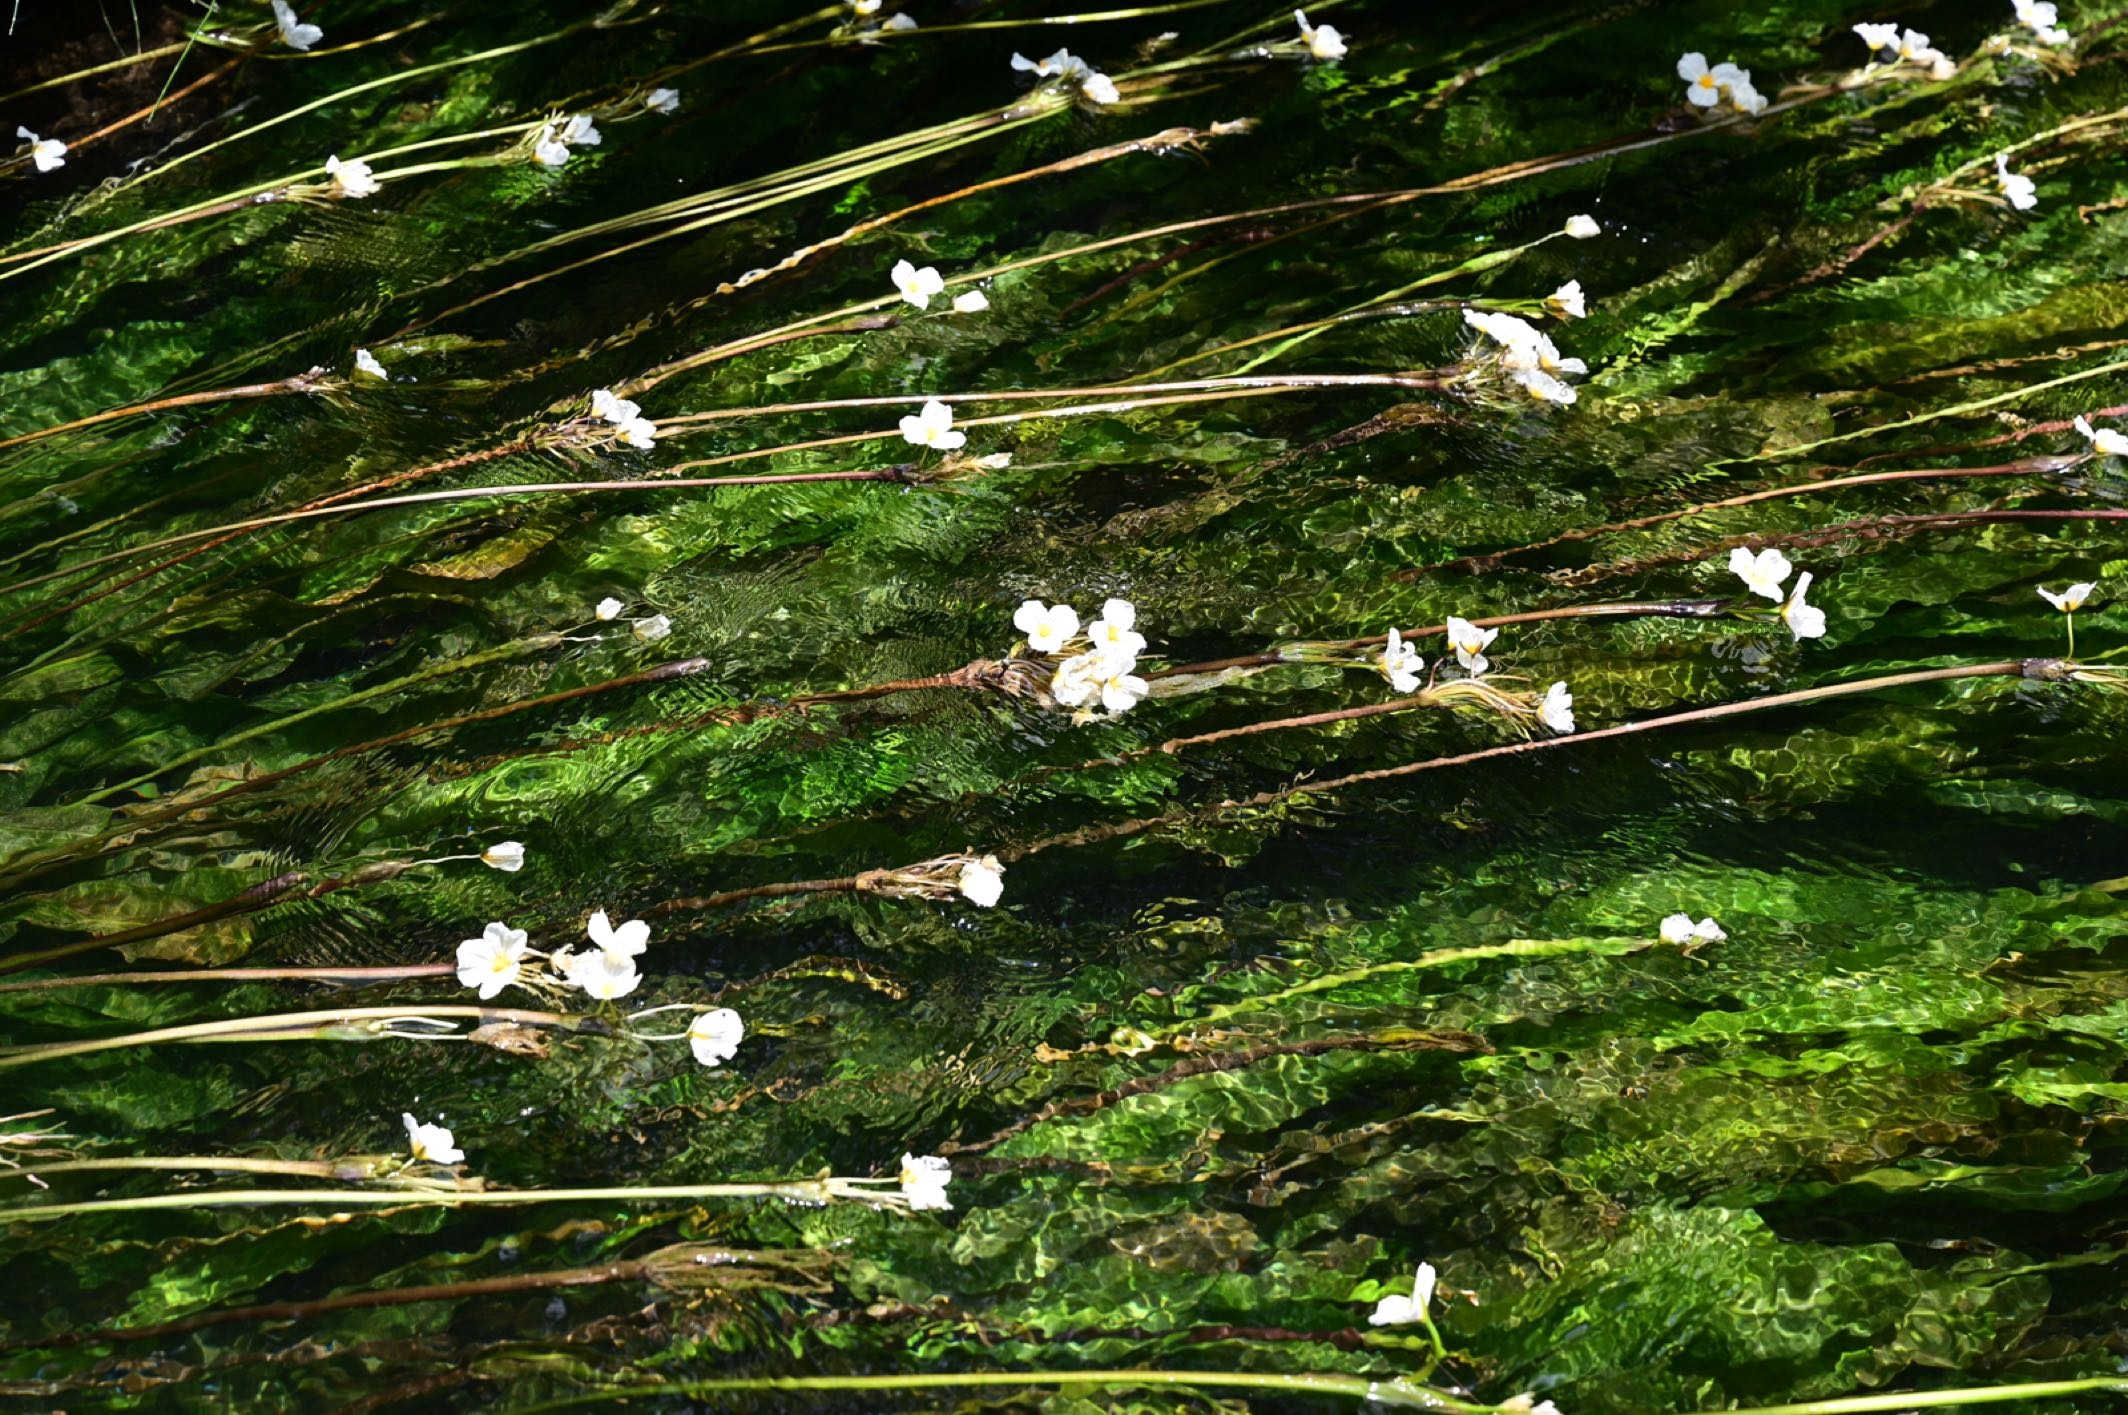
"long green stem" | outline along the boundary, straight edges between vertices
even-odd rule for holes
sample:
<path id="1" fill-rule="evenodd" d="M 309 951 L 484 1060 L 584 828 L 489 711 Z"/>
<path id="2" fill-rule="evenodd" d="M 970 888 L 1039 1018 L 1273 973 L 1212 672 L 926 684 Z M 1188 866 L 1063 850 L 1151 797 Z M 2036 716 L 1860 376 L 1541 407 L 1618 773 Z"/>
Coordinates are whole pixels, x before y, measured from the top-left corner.
<path id="1" fill-rule="evenodd" d="M 895 1207 L 889 1194 L 870 1195 L 848 1186 L 865 1181 L 826 1178 L 797 1181 L 716 1183 L 691 1185 L 616 1186 L 519 1190 L 476 1189 L 442 1191 L 265 1189 L 261 1190 L 198 1190 L 115 1199 L 16 1207 L 0 1206 L 0 1222 L 42 1221 L 80 1215 L 199 1208 L 302 1207 L 430 1207 L 497 1206 L 514 1207 L 567 1202 L 653 1202 L 729 1198 L 779 1198 L 813 1206 L 837 1201 L 875 1203 L 882 1207 Z"/>
<path id="2" fill-rule="evenodd" d="M 98 1052 L 162 1044 L 279 1040 L 375 1040 L 385 1036 L 391 1023 L 416 1024 L 448 1018 L 603 1032 L 611 1029 L 595 1018 L 543 1011 L 452 1004 L 359 1008 L 251 1016 L 176 1026 L 106 1038 L 0 1049 L 0 1069 Z"/>
<path id="3" fill-rule="evenodd" d="M 67 1173 L 131 1171 L 210 1171 L 323 1178 L 355 1181 L 373 1178 L 401 1166 L 404 1156 L 368 1155 L 335 1160 L 297 1160 L 219 1156 L 120 1156 L 61 1161 L 47 1164 L 29 1163 L 16 1168 L 0 1167 L 0 1180 Z"/>

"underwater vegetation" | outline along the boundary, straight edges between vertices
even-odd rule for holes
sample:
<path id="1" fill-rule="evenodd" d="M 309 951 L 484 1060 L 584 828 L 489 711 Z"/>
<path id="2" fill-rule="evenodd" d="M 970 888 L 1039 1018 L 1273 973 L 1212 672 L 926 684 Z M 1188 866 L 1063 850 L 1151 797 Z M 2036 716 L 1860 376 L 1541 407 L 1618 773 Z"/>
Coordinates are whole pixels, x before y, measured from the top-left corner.
<path id="1" fill-rule="evenodd" d="M 22 1410 L 454 1409 L 1644 1412 L 2115 1411 L 2127 1389 L 2128 629 L 2128 6 L 2027 0 L 1512 5 L 974 0 L 21 4 L 0 54 L 0 663 L 0 1399 Z"/>

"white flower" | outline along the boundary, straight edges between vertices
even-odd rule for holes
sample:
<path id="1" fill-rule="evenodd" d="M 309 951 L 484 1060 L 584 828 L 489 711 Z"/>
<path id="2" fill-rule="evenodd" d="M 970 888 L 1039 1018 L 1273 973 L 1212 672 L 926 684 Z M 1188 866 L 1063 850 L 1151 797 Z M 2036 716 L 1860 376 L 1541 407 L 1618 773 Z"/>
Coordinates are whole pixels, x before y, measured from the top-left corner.
<path id="1" fill-rule="evenodd" d="M 1805 596 L 1813 577 L 1811 572 L 1804 572 L 1798 576 L 1792 596 L 1780 611 L 1781 617 L 1788 625 L 1796 640 L 1822 637 L 1826 630 L 1826 617 L 1823 610 L 1805 603 Z"/>
<path id="2" fill-rule="evenodd" d="M 2102 456 L 2128 456 L 2128 436 L 2112 428 L 2094 430 L 2087 418 L 2079 414 L 2073 421 L 2074 428 L 2087 439 L 2094 454 Z"/>
<path id="3" fill-rule="evenodd" d="M 2058 6 L 2050 0 L 2012 0 L 2015 17 L 2029 28 L 2041 42 L 2053 45 L 2066 44 L 2070 38 L 2068 30 L 2058 27 Z"/>
<path id="4" fill-rule="evenodd" d="M 1947 81 L 1957 75 L 1957 64 L 1947 56 L 1938 53 L 1930 63 L 1929 76 L 1932 80 L 1940 82 Z"/>
<path id="5" fill-rule="evenodd" d="M 593 391 L 590 398 L 592 414 L 617 426 L 622 425 L 639 416 L 640 406 L 629 400 L 619 398 L 609 390 L 601 388 Z"/>
<path id="6" fill-rule="evenodd" d="M 1664 943 L 1685 944 L 1695 942 L 1720 942 L 1728 936 L 1711 917 L 1704 917 L 1695 925 L 1688 914 L 1678 913 L 1666 917 L 1660 924 L 1659 933 Z"/>
<path id="7" fill-rule="evenodd" d="M 1510 368 L 1511 377 L 1524 391 L 1537 400 L 1570 406 L 1577 401 L 1578 395 L 1572 387 L 1554 376 L 1539 369 Z"/>
<path id="8" fill-rule="evenodd" d="M 981 312 L 989 308 L 989 302 L 986 295 L 980 290 L 968 290 L 954 297 L 952 304 L 953 310 L 957 313 L 972 313 Z"/>
<path id="9" fill-rule="evenodd" d="M 1575 239 L 1589 239 L 1598 236 L 1601 231 L 1601 226 L 1593 217 L 1583 214 L 1569 217 L 1563 228 L 1564 234 Z"/>
<path id="10" fill-rule="evenodd" d="M 1369 1318 L 1370 1325 L 1381 1326 L 1408 1324 L 1425 1320 L 1437 1285 L 1437 1273 L 1432 1264 L 1423 1262 L 1417 1267 L 1411 1296 L 1395 1294 L 1382 1298 Z"/>
<path id="11" fill-rule="evenodd" d="M 1101 690 L 1105 671 L 1101 655 L 1096 652 L 1087 652 L 1075 656 L 1059 664 L 1053 672 L 1049 686 L 1050 695 L 1062 706 L 1077 708 L 1089 703 Z"/>
<path id="12" fill-rule="evenodd" d="M 1300 30 L 1302 40 L 1307 46 L 1313 58 L 1324 61 L 1333 61 L 1345 57 L 1348 52 L 1346 42 L 1338 30 L 1331 26 L 1311 27 L 1303 11 L 1295 10 L 1294 16 Z"/>
<path id="13" fill-rule="evenodd" d="M 881 8 L 882 0 L 850 0 L 853 11 L 858 17 L 868 17 L 874 14 Z"/>
<path id="14" fill-rule="evenodd" d="M 1482 675 L 1490 664 L 1482 652 L 1498 636 L 1498 628 L 1482 629 L 1465 619 L 1450 615 L 1446 622 L 1446 640 L 1465 670 L 1472 676 Z"/>
<path id="15" fill-rule="evenodd" d="M 324 169 L 335 185 L 335 197 L 342 199 L 360 199 L 373 195 L 381 189 L 381 184 L 373 175 L 369 165 L 365 160 L 353 159 L 343 162 L 336 155 L 328 157 Z"/>
<path id="16" fill-rule="evenodd" d="M 2026 176 L 2010 173 L 2007 169 L 2007 154 L 1998 154 L 1996 161 L 1997 178 L 2004 196 L 2016 210 L 2028 210 L 2037 205 L 2036 186 L 2034 180 Z"/>
<path id="17" fill-rule="evenodd" d="M 1751 592 L 1776 602 L 1784 598 L 1783 584 L 1793 568 L 1790 561 L 1778 548 L 1768 547 L 1755 554 L 1743 546 L 1732 548 L 1729 563 L 1730 569 L 1741 578 Z"/>
<path id="18" fill-rule="evenodd" d="M 465 1159 L 464 1151 L 456 1147 L 452 1132 L 442 1125 L 418 1123 L 412 1114 L 403 1112 L 402 1119 L 407 1132 L 410 1152 L 415 1161 L 443 1165 L 457 1164 Z"/>
<path id="19" fill-rule="evenodd" d="M 1380 658 L 1379 670 L 1397 692 L 1408 694 L 1417 691 L 1421 685 L 1420 672 L 1423 666 L 1423 660 L 1414 647 L 1403 639 L 1398 629 L 1392 627 L 1388 632 L 1386 643 Z"/>
<path id="20" fill-rule="evenodd" d="M 625 607 L 622 601 L 613 597 L 606 597 L 599 602 L 594 611 L 596 619 L 603 622 L 617 618 Z"/>
<path id="21" fill-rule="evenodd" d="M 1880 50 L 1898 50 L 1900 27 L 1894 24 L 1857 23 L 1851 30 L 1865 41 L 1873 55 Z"/>
<path id="22" fill-rule="evenodd" d="M 1119 102 L 1120 95 L 1113 81 L 1104 74 L 1094 73 L 1085 78 L 1081 85 L 1081 93 L 1089 101 L 1097 105 L 1106 106 Z"/>
<path id="23" fill-rule="evenodd" d="M 1012 70 L 1033 72 L 1038 79 L 1067 78 L 1089 73 L 1090 69 L 1085 61 L 1062 48 L 1040 61 L 1030 60 L 1016 52 L 1011 59 Z"/>
<path id="24" fill-rule="evenodd" d="M 1556 375 L 1563 372 L 1587 373 L 1586 363 L 1578 358 L 1564 358 L 1551 339 L 1520 317 L 1492 311 L 1465 310 L 1465 324 L 1477 329 L 1501 345 L 1500 364 L 1508 370 L 1537 370 Z M 1569 397 L 1560 401 L 1574 401 Z"/>
<path id="25" fill-rule="evenodd" d="M 634 637 L 644 643 L 655 642 L 669 636 L 671 629 L 671 620 L 661 613 L 631 622 L 631 631 Z"/>
<path id="26" fill-rule="evenodd" d="M 913 31 L 919 27 L 918 21 L 912 16 L 906 13 L 897 13 L 886 20 L 881 26 L 882 31 L 891 32 L 900 32 Z"/>
<path id="27" fill-rule="evenodd" d="M 457 950 L 457 978 L 463 986 L 477 989 L 481 1000 L 491 1000 L 504 988 L 518 981 L 528 943 L 528 935 L 499 921 L 488 924 L 481 938 L 462 941 Z"/>
<path id="28" fill-rule="evenodd" d="M 1898 56 L 1903 61 L 1933 66 L 1949 62 L 1947 56 L 1932 46 L 1929 36 L 1909 28 L 1903 31 L 1898 42 Z"/>
<path id="29" fill-rule="evenodd" d="M 2066 614 L 2076 612 L 2096 589 L 2096 582 L 2084 582 L 2071 585 L 2058 595 L 2041 587 L 2037 592 L 2058 610 Z"/>
<path id="30" fill-rule="evenodd" d="M 952 1207 L 945 1190 L 952 1179 L 951 1165 L 946 1159 L 936 1156 L 918 1156 L 904 1153 L 899 1180 L 905 1200 L 912 1211 L 949 1211 Z"/>
<path id="31" fill-rule="evenodd" d="M 1736 111 L 1747 116 L 1756 116 L 1764 111 L 1769 101 L 1751 84 L 1748 71 L 1743 71 L 1741 76 L 1730 85 L 1728 95 L 1731 104 Z"/>
<path id="32" fill-rule="evenodd" d="M 355 357 L 354 366 L 357 372 L 379 380 L 384 380 L 388 378 L 387 372 L 378 360 L 366 349 L 357 349 Z"/>
<path id="33" fill-rule="evenodd" d="M 1112 715 L 1118 715 L 1130 710 L 1149 695 L 1149 685 L 1145 679 L 1111 663 L 1102 663 L 1099 669 L 1098 687 L 1103 706 Z"/>
<path id="34" fill-rule="evenodd" d="M 56 139 L 45 139 L 25 127 L 18 126 L 17 136 L 29 144 L 32 162 L 39 173 L 47 173 L 65 165 L 66 143 Z"/>
<path id="35" fill-rule="evenodd" d="M 697 1061 L 705 1067 L 716 1067 L 735 1055 L 745 1035 L 743 1020 L 737 1012 L 727 1008 L 719 1008 L 696 1016 L 688 1027 L 686 1035 Z"/>
<path id="36" fill-rule="evenodd" d="M 970 860 L 963 865 L 957 880 L 959 892 L 979 907 L 994 907 L 1001 897 L 1004 868 L 994 854 Z"/>
<path id="37" fill-rule="evenodd" d="M 891 278 L 902 298 L 920 309 L 926 308 L 931 297 L 942 292 L 944 285 L 943 278 L 935 267 L 916 268 L 905 258 L 892 267 Z"/>
<path id="38" fill-rule="evenodd" d="M 1748 73 L 1739 69 L 1731 62 L 1710 67 L 1702 53 L 1690 52 L 1681 56 L 1676 65 L 1677 76 L 1688 84 L 1687 99 L 1693 105 L 1699 107 L 1714 107 L 1721 99 L 1723 90 L 1741 81 L 1748 83 Z"/>
<path id="39" fill-rule="evenodd" d="M 1572 734 L 1577 730 L 1572 710 L 1574 699 L 1564 682 L 1555 682 L 1549 688 L 1539 707 L 1539 715 L 1544 725 L 1559 734 Z"/>
<path id="40" fill-rule="evenodd" d="M 644 450 L 654 450 L 658 429 L 652 421 L 638 416 L 630 418 L 618 424 L 616 434 L 618 440 L 630 446 Z"/>
<path id="41" fill-rule="evenodd" d="M 287 0 L 273 0 L 271 5 L 282 40 L 292 48 L 301 51 L 307 51 L 324 36 L 322 29 L 318 25 L 300 22 Z"/>
<path id="42" fill-rule="evenodd" d="M 628 920 L 615 929 L 604 909 L 594 913 L 587 922 L 587 934 L 602 952 L 619 957 L 634 957 L 645 952 L 649 935 L 649 925 L 641 920 Z"/>
<path id="43" fill-rule="evenodd" d="M 548 167 L 560 167 L 568 161 L 571 154 L 568 146 L 557 138 L 554 123 L 543 124 L 534 146 L 533 155 L 535 161 Z"/>
<path id="44" fill-rule="evenodd" d="M 645 99 L 645 107 L 660 114 L 669 116 L 677 111 L 680 106 L 680 93 L 674 89 L 661 87 L 653 90 Z"/>
<path id="45" fill-rule="evenodd" d="M 486 848 L 480 855 L 481 862 L 502 872 L 513 873 L 522 869 L 525 857 L 525 847 L 518 841 L 505 841 Z"/>
<path id="46" fill-rule="evenodd" d="M 1029 647 L 1039 653 L 1055 653 L 1079 633 L 1080 621 L 1076 611 L 1062 602 L 1050 607 L 1035 599 L 1027 599 L 1015 612 L 1013 623 L 1028 639 Z"/>
<path id="47" fill-rule="evenodd" d="M 1135 608 L 1131 602 L 1118 598 L 1109 598 L 1103 604 L 1101 616 L 1086 628 L 1086 634 L 1096 652 L 1102 654 L 1110 665 L 1128 669 L 1147 645 L 1144 636 L 1134 630 Z"/>
<path id="48" fill-rule="evenodd" d="M 615 1000 L 634 991 L 641 981 L 635 960 L 632 956 L 611 953 L 602 948 L 579 953 L 564 947 L 556 951 L 551 959 L 556 971 L 568 982 L 596 1000 Z"/>
<path id="49" fill-rule="evenodd" d="M 899 422 L 902 435 L 909 444 L 945 451 L 955 450 L 965 445 L 966 434 L 952 429 L 953 418 L 951 406 L 933 398 L 925 402 L 918 415 L 902 417 Z"/>
<path id="50" fill-rule="evenodd" d="M 1585 295 L 1579 282 L 1576 278 L 1559 287 L 1546 300 L 1546 305 L 1564 318 L 1585 318 Z"/>
<path id="51" fill-rule="evenodd" d="M 558 141 L 569 146 L 586 147 L 597 146 L 602 143 L 602 137 L 591 116 L 579 114 L 570 116 L 563 120 L 555 134 Z"/>
<path id="52" fill-rule="evenodd" d="M 1001 470 L 1012 466 L 1013 454 L 1005 452 L 985 454 L 986 455 L 974 459 L 974 465 L 985 470 Z"/>

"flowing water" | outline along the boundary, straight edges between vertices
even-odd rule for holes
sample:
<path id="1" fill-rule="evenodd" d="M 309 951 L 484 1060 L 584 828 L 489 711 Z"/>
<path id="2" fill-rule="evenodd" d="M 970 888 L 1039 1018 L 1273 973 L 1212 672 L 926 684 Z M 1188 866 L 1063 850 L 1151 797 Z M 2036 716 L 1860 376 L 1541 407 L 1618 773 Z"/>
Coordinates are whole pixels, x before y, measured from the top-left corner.
<path id="1" fill-rule="evenodd" d="M 749 1409 L 1341 1410 L 1376 1402 L 1582 1414 L 1770 1407 L 2114 1410 L 2123 1366 L 2127 703 L 2118 686 L 2124 464 L 2071 424 L 2128 415 L 2125 9 L 2066 0 L 2057 44 L 1992 0 L 1876 12 L 1846 4 L 1324 4 L 1317 59 L 1276 5 L 1225 0 L 1073 12 L 1064 0 L 897 0 L 861 19 L 847 5 L 354 0 L 302 8 L 324 38 L 294 50 L 265 7 L 23 3 L 2 54 L 0 122 L 68 143 L 64 167 L 0 166 L 0 1204 L 0 1392 L 20 1410 Z M 1096 615 L 1125 599 L 1147 644 L 1104 706 L 1014 621 L 1027 599 Z M 485 1002 L 453 969 L 491 922 L 633 985 L 616 1000 L 557 985 L 537 954 Z M 1877 64 L 1853 24 L 1914 23 L 1945 56 Z M 679 1033 L 721 1006 L 745 1033 L 713 1066 Z M 1793 572 L 1757 595 L 1728 566 L 1734 548 L 1782 550 Z M 913 446 L 899 426 L 938 395 L 966 445 Z M 649 926 L 632 963 L 588 943 L 594 911 Z M 1476 677 L 1439 632 L 1452 614 L 1497 628 Z M 448 1127 L 465 1158 L 410 1159 L 402 1115 Z M 1067 44 L 1116 88 L 1014 70 Z M 1696 107 L 1682 51 L 1750 69 Z M 653 447 L 590 408 L 598 388 L 640 404 Z M 949 1209 L 903 1172 L 904 1155 L 950 1164 Z M 1378 637 L 1396 626 L 1424 666 L 1389 682 Z M 1396 1310 L 1422 1261 L 1439 1275 L 1425 1323 Z M 902 259 L 944 282 L 920 309 L 889 276 Z M 2090 581 L 2078 614 L 2041 598 Z M 1585 316 L 1544 307 L 1575 280 Z"/>

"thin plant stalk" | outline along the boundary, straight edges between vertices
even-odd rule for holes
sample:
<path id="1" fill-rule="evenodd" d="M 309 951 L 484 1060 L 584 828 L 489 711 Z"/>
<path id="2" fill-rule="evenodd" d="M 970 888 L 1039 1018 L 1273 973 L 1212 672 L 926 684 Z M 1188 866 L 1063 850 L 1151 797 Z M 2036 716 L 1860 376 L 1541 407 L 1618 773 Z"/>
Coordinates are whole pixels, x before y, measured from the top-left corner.
<path id="1" fill-rule="evenodd" d="M 206 968 L 177 971 L 153 971 L 93 974 L 0 983 L 0 993 L 55 991 L 89 987 L 130 987 L 135 985 L 213 983 L 312 982 L 363 984 L 455 975 L 455 962 L 368 967 Z"/>
<path id="2" fill-rule="evenodd" d="M 586 1016 L 525 1009 L 458 1004 L 411 1004 L 249 1016 L 161 1028 L 114 1037 L 0 1048 L 0 1069 L 115 1050 L 169 1044 L 321 1040 L 372 1041 L 387 1035 L 406 1035 L 389 1031 L 394 1023 L 452 1026 L 441 1019 L 476 1019 L 483 1024 L 506 1023 L 605 1034 L 612 1030 L 605 1022 Z M 439 1039 L 457 1034 L 438 1030 Z"/>

